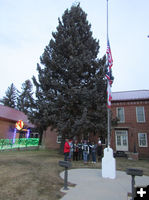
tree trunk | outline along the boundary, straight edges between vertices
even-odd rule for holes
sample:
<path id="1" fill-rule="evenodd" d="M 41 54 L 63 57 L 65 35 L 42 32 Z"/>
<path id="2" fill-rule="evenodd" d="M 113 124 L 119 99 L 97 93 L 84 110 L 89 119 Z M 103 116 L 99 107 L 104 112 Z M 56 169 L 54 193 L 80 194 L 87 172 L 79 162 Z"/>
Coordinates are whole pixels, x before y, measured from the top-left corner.
<path id="1" fill-rule="evenodd" d="M 38 145 L 42 145 L 42 142 L 43 130 L 42 128 L 39 128 L 39 141 Z"/>

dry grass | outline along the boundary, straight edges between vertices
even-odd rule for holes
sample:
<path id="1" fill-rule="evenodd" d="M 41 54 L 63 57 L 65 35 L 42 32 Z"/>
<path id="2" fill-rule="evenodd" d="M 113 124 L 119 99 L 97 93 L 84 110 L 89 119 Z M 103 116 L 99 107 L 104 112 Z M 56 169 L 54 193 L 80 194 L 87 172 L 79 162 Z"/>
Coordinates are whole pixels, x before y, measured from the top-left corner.
<path id="1" fill-rule="evenodd" d="M 4 152 L 0 152 L 0 200 L 56 200 L 60 199 L 63 195 L 60 190 L 63 186 L 63 180 L 59 177 L 59 173 L 64 169 L 58 166 L 58 161 L 63 159 L 63 155 L 59 155 L 57 151 L 49 150 L 50 151 L 44 150 L 40 150 L 38 151 L 20 151 Z M 149 175 L 149 160 L 132 161 L 125 158 L 116 158 L 117 169 L 125 171 L 129 167 L 134 167 L 143 169 L 145 175 Z M 99 162 L 95 164 L 89 163 L 84 165 L 82 161 L 76 161 L 72 163 L 72 168 L 101 168 L 101 163 Z"/>
<path id="2" fill-rule="evenodd" d="M 149 159 L 147 160 L 140 160 L 136 161 L 132 160 L 128 160 L 127 158 L 118 158 L 117 156 L 116 161 L 116 169 L 122 171 L 126 171 L 127 168 L 134 168 L 141 169 L 143 170 L 143 174 L 149 176 Z M 97 168 L 101 169 L 101 162 L 97 162 L 96 164 L 93 164 L 90 162 L 85 165 L 84 165 L 82 161 L 77 161 L 79 162 L 72 162 L 72 168 Z"/>
<path id="3" fill-rule="evenodd" d="M 63 180 L 59 176 L 59 174 L 62 169 L 58 166 L 58 161 L 63 158 L 55 151 L 21 151 L 17 152 L 1 152 L 0 155 L 0 200 L 54 200 L 59 199 L 64 195 L 60 191 L 63 185 Z"/>
<path id="4" fill-rule="evenodd" d="M 143 170 L 143 174 L 149 176 L 149 159 L 139 160 L 137 161 L 133 160 L 129 160 L 126 158 L 116 158 L 116 160 L 117 170 L 126 171 L 126 168 L 132 168 L 130 167 L 134 168 L 141 169 Z"/>

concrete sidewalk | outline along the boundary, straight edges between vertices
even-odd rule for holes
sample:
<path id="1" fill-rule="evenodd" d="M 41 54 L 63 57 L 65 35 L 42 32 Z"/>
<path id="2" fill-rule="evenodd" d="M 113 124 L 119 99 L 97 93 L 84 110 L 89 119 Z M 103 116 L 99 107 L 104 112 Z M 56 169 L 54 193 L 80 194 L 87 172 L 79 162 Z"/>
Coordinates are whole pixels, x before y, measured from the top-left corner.
<path id="1" fill-rule="evenodd" d="M 127 175 L 125 172 L 117 171 L 116 174 L 116 179 L 102 178 L 101 171 L 100 169 L 72 169 L 68 171 L 68 181 L 77 185 L 75 187 L 71 187 L 68 191 L 63 190 L 61 191 L 66 192 L 66 195 L 60 200 L 127 200 L 127 193 L 132 191 L 131 190 L 131 176 Z M 144 176 L 140 177 L 135 177 L 135 181 L 137 186 L 145 186 L 149 185 L 149 177 L 147 176 Z M 63 171 L 60 175 L 63 179 L 64 175 L 64 172 Z"/>

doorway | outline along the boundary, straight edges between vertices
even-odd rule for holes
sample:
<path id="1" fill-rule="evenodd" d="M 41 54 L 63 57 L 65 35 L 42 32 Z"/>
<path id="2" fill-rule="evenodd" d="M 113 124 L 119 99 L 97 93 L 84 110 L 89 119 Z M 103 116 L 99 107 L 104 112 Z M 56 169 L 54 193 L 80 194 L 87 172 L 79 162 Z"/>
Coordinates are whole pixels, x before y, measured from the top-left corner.
<path id="1" fill-rule="evenodd" d="M 128 151 L 128 131 L 124 130 L 117 130 L 116 132 L 115 130 L 116 145 L 116 151 Z"/>

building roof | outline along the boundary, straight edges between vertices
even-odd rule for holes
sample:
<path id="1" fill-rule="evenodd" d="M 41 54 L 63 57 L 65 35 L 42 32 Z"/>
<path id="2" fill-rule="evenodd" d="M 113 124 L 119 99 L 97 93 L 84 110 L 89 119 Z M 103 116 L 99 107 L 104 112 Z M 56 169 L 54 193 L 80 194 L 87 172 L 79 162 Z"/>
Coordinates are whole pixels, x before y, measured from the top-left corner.
<path id="1" fill-rule="evenodd" d="M 28 127 L 32 127 L 33 129 L 34 125 L 29 122 L 28 119 L 27 115 L 24 114 L 24 113 L 13 108 L 8 107 L 3 105 L 0 105 L 0 118 L 3 119 L 16 122 L 20 120 L 22 120 L 26 126 L 27 125 Z"/>
<path id="2" fill-rule="evenodd" d="M 144 100 L 149 99 L 149 90 L 133 90 L 135 91 L 130 91 L 116 92 L 112 92 L 112 101 L 125 101 Z M 12 108 L 2 105 L 0 105 L 0 118 L 3 119 L 12 121 L 17 122 L 19 120 L 23 120 L 23 121 L 26 125 L 30 127 L 34 127 L 34 125 L 29 122 L 27 115 L 26 115 L 22 112 Z"/>
<path id="3" fill-rule="evenodd" d="M 130 91 L 116 92 L 112 92 L 112 101 L 125 101 L 138 100 L 142 100 L 149 99 L 149 90 L 133 90 L 135 91 Z"/>

